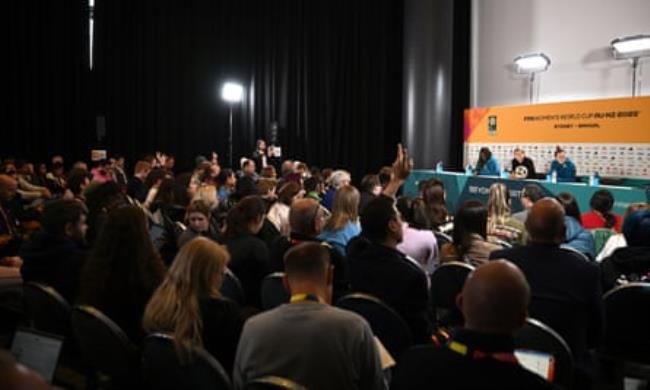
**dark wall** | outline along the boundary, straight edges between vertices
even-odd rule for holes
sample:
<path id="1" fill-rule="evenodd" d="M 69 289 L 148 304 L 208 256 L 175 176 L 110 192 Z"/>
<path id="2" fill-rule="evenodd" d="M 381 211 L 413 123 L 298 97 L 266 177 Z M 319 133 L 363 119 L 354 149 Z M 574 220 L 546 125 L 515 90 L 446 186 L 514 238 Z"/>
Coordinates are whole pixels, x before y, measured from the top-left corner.
<path id="1" fill-rule="evenodd" d="M 87 70 L 86 12 L 83 0 L 50 1 L 46 0 L 10 2 L 5 8 L 12 21 L 6 25 L 9 42 L 9 95 L 15 98 L 0 118 L 3 134 L 10 134 L 0 147 L 0 154 L 43 159 L 58 151 L 74 158 L 87 157 L 90 147 L 104 147 L 132 158 L 157 149 L 175 154 L 180 161 L 190 163 L 195 155 L 213 150 L 226 157 L 228 106 L 219 99 L 219 85 L 232 77 L 246 86 L 246 98 L 234 111 L 235 156 L 251 153 L 256 138 L 266 136 L 270 121 L 277 120 L 280 126 L 279 140 L 286 154 L 318 165 L 350 167 L 356 177 L 391 161 L 400 136 L 402 89 L 402 2 L 393 0 L 285 0 L 193 1 L 153 0 L 96 0 L 95 21 L 95 69 Z M 95 131 L 95 116 L 105 116 L 106 137 L 98 141 Z"/>

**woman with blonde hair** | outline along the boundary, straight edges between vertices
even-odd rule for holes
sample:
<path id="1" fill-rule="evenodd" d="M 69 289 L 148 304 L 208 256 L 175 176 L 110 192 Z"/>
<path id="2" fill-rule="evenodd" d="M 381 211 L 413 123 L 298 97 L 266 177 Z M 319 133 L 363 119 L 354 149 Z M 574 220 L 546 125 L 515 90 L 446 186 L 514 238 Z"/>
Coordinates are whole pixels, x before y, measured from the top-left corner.
<path id="1" fill-rule="evenodd" d="M 505 184 L 498 182 L 492 184 L 489 189 L 488 206 L 488 224 L 487 231 L 488 235 L 504 240 L 510 243 L 525 244 L 527 240 L 527 233 L 524 225 L 519 221 L 511 216 L 511 202 L 509 193 Z"/>
<path id="2" fill-rule="evenodd" d="M 212 185 L 201 185 L 197 190 L 192 200 L 193 202 L 199 200 L 204 202 L 210 209 L 212 211 L 216 210 L 219 205 L 219 203 L 216 186 Z"/>
<path id="3" fill-rule="evenodd" d="M 165 332 L 173 334 L 177 352 L 182 360 L 192 359 L 190 352 L 192 348 L 204 348 L 217 358 L 227 372 L 231 372 L 237 345 L 242 327 L 242 321 L 237 303 L 222 297 L 219 291 L 230 258 L 225 248 L 205 238 L 195 238 L 181 248 L 162 283 L 154 293 L 145 310 L 142 326 L 147 333 Z"/>
<path id="4" fill-rule="evenodd" d="M 358 211 L 360 199 L 360 195 L 358 191 L 354 186 L 347 185 L 339 188 L 336 192 L 332 206 L 332 213 L 325 225 L 323 231 L 318 238 L 329 243 L 333 246 L 344 256 L 346 252 L 346 247 L 349 241 L 361 233 Z"/>

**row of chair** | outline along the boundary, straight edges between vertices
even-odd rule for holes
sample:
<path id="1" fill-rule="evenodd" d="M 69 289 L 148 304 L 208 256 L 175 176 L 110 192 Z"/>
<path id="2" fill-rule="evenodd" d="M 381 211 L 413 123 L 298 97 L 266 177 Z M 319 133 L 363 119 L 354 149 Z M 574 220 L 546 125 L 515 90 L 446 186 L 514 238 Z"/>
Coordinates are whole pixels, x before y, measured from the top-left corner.
<path id="1" fill-rule="evenodd" d="M 173 336 L 163 333 L 151 334 L 145 338 L 141 351 L 113 321 L 94 307 L 83 305 L 72 307 L 51 287 L 36 283 L 27 283 L 24 288 L 24 300 L 30 324 L 34 329 L 63 336 L 68 344 L 74 342 L 90 372 L 88 383 L 88 388 L 137 388 L 142 387 L 159 390 L 186 388 L 187 389 L 230 389 L 232 386 L 228 375 L 216 358 L 202 348 L 193 348 L 186 360 L 180 359 L 175 346 Z M 281 389 L 304 390 L 302 386 L 288 379 L 275 376 L 266 376 L 252 380 L 246 385 L 246 389 Z"/>

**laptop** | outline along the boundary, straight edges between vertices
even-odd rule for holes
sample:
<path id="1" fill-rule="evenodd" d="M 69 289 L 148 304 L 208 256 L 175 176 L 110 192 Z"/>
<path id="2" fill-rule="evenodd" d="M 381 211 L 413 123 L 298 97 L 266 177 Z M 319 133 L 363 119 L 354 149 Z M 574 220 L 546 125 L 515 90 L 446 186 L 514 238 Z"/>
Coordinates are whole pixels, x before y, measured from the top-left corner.
<path id="1" fill-rule="evenodd" d="M 48 383 L 52 382 L 62 348 L 63 344 L 64 338 L 60 336 L 47 333 L 28 328 L 19 327 L 15 333 L 11 347 L 12 354 L 18 362 L 38 373 Z"/>

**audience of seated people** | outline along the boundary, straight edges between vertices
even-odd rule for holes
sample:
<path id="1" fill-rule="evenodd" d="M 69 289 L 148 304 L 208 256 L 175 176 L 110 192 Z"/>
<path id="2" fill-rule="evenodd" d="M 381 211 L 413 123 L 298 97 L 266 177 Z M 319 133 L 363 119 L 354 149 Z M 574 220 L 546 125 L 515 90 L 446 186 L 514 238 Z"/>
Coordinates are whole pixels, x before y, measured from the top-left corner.
<path id="1" fill-rule="evenodd" d="M 320 239 L 327 242 L 339 251 L 341 255 L 345 255 L 347 245 L 351 239 L 359 235 L 361 230 L 358 217 L 359 211 L 360 194 L 354 186 L 347 185 L 341 187 L 336 191 L 333 202 L 330 216 L 324 226 L 319 238 Z"/>
<path id="2" fill-rule="evenodd" d="M 271 267 L 274 272 L 284 272 L 284 257 L 287 251 L 292 247 L 304 242 L 313 242 L 320 243 L 327 247 L 330 253 L 330 259 L 334 267 L 333 293 L 336 300 L 349 291 L 349 280 L 346 261 L 339 251 L 330 245 L 323 242 L 319 237 L 326 221 L 326 209 L 313 199 L 305 198 L 296 200 L 292 205 L 289 216 L 290 226 L 290 237 L 279 236 L 271 246 Z"/>
<path id="3" fill-rule="evenodd" d="M 434 178 L 419 183 L 418 188 L 420 195 L 426 206 L 427 216 L 432 230 L 437 231 L 441 231 L 445 230 L 449 215 L 446 203 L 446 196 L 443 182 Z"/>
<path id="4" fill-rule="evenodd" d="M 529 211 L 536 202 L 544 197 L 544 193 L 541 187 L 536 184 L 526 184 L 523 188 L 520 195 L 520 200 L 523 210 L 513 214 L 512 217 L 520 222 L 524 225 L 529 212 Z"/>
<path id="5" fill-rule="evenodd" d="M 587 256 L 590 260 L 594 260 L 596 256 L 595 249 L 595 242 L 592 234 L 583 227 L 579 207 L 577 201 L 573 195 L 567 192 L 562 192 L 557 197 L 565 212 L 565 235 L 564 244 L 569 247 L 574 249 Z"/>
<path id="6" fill-rule="evenodd" d="M 370 202 L 361 215 L 361 234 L 350 242 L 347 249 L 349 273 L 352 290 L 367 293 L 375 296 L 393 308 L 402 315 L 410 329 L 414 340 L 418 343 L 430 341 L 431 329 L 431 321 L 429 311 L 428 279 L 423 269 L 412 261 L 396 248 L 403 239 L 403 223 L 396 208 L 394 196 L 404 180 L 410 172 L 409 163 L 400 151 L 393 167 L 393 174 L 391 180 L 386 186 L 383 194 Z"/>
<path id="7" fill-rule="evenodd" d="M 178 248 L 180 248 L 191 240 L 197 237 L 205 237 L 217 241 L 218 239 L 218 234 L 211 222 L 212 217 L 212 213 L 208 205 L 203 200 L 195 200 L 187 207 L 185 220 L 186 228 L 180 235 L 177 240 Z"/>
<path id="8" fill-rule="evenodd" d="M 416 261 L 425 271 L 427 275 L 431 275 L 437 266 L 439 258 L 437 242 L 435 236 L 432 231 L 426 211 L 426 205 L 422 199 L 413 199 L 406 197 L 400 197 L 397 202 L 397 208 L 404 222 L 403 227 L 403 240 L 397 247 L 397 249 Z"/>
<path id="9" fill-rule="evenodd" d="M 555 198 L 545 198 L 535 203 L 528 215 L 526 226 L 530 236 L 528 245 L 521 247 L 491 252 L 490 259 L 507 259 L 519 267 L 526 277 L 531 289 L 531 302 L 529 306 L 529 315 L 542 321 L 560 334 L 568 344 L 578 365 L 589 371 L 589 360 L 588 349 L 596 347 L 600 339 L 603 321 L 602 294 L 599 269 L 596 264 L 587 261 L 579 254 L 559 247 L 565 240 L 566 221 L 564 208 Z"/>
<path id="10" fill-rule="evenodd" d="M 147 230 L 145 215 L 137 206 L 125 206 L 113 210 L 109 213 L 82 271 L 78 301 L 83 304 L 94 306 L 104 313 L 121 327 L 133 342 L 139 342 L 145 335 L 141 325 L 145 306 L 164 277 L 165 269 L 159 254 L 154 248 Z"/>
<path id="11" fill-rule="evenodd" d="M 291 248 L 284 258 L 285 277 L 284 282 L 291 295 L 290 302 L 251 318 L 245 324 L 237 350 L 233 372 L 234 389 L 245 389 L 247 382 L 266 375 L 273 375 L 287 378 L 309 389 L 386 389 L 380 360 L 371 329 L 366 321 L 355 313 L 330 306 L 332 299 L 333 268 L 330 261 L 328 250 L 320 244 L 306 242 Z"/>
<path id="12" fill-rule="evenodd" d="M 502 247 L 494 243 L 488 241 L 487 231 L 488 215 L 487 209 L 480 201 L 474 200 L 469 200 L 462 203 L 458 208 L 455 216 L 452 237 L 453 241 L 442 246 L 440 256 L 440 263 L 455 261 L 465 262 L 475 266 L 483 264 L 487 262 L 492 251 L 502 249 Z"/>
<path id="13" fill-rule="evenodd" d="M 86 220 L 87 210 L 85 205 L 79 201 L 59 199 L 49 203 L 44 209 L 40 222 L 42 231 L 33 233 L 30 238 L 22 247 L 20 253 L 22 260 L 21 274 L 24 282 L 36 282 L 51 286 L 69 302 L 75 302 L 79 283 L 81 270 L 87 257 L 87 249 L 85 239 L 87 227 Z"/>
<path id="14" fill-rule="evenodd" d="M 360 194 L 359 211 L 362 211 L 369 202 L 373 199 L 380 195 L 382 188 L 381 184 L 379 180 L 379 176 L 375 174 L 368 174 L 363 177 L 360 184 Z"/>
<path id="15" fill-rule="evenodd" d="M 277 200 L 273 203 L 268 211 L 267 218 L 283 236 L 288 237 L 290 232 L 289 219 L 289 212 L 291 205 L 295 199 L 302 197 L 302 189 L 300 184 L 296 182 L 287 182 L 279 188 L 277 192 Z"/>
<path id="16" fill-rule="evenodd" d="M 204 348 L 219 360 L 227 372 L 231 372 L 237 346 L 243 323 L 237 303 L 221 296 L 219 289 L 222 283 L 229 256 L 225 248 L 205 238 L 194 238 L 182 247 L 168 271 L 165 278 L 153 294 L 144 311 L 143 328 L 147 333 L 164 332 L 172 334 L 181 359 L 187 360 L 191 359 L 189 351 L 194 347 Z"/>
<path id="17" fill-rule="evenodd" d="M 516 219 L 511 214 L 511 202 L 509 192 L 505 184 L 500 182 L 491 184 L 489 191 L 487 209 L 488 207 L 488 223 L 487 234 L 506 241 L 510 243 L 525 244 L 527 237 L 526 231 L 523 223 Z"/>
<path id="18" fill-rule="evenodd" d="M 583 226 L 587 229 L 592 229 L 603 228 L 612 229 L 617 232 L 621 232 L 623 220 L 621 216 L 611 213 L 614 205 L 614 198 L 610 191 L 602 189 L 595 192 L 590 199 L 590 203 L 591 211 L 582 214 L 581 218 Z"/>
<path id="19" fill-rule="evenodd" d="M 627 243 L 624 235 L 621 231 L 621 233 L 616 233 L 611 235 L 605 243 L 605 244 L 595 259 L 599 262 L 613 254 L 615 250 L 619 248 L 626 247 Z M 646 210 L 650 209 L 650 205 L 646 203 L 631 203 L 626 209 L 623 218 L 624 221 L 632 214 L 637 211 L 642 210 Z"/>
<path id="20" fill-rule="evenodd" d="M 266 208 L 262 199 L 258 196 L 248 196 L 239 201 L 228 213 L 226 221 L 226 227 L 220 242 L 226 246 L 231 257 L 230 267 L 242 284 L 247 304 L 255 308 L 261 308 L 260 286 L 263 279 L 271 271 L 269 250 L 265 242 L 256 236 L 262 228 L 266 215 Z"/>
<path id="21" fill-rule="evenodd" d="M 461 328 L 454 330 L 447 345 L 437 347 L 433 346 L 421 346 L 413 348 L 400 360 L 391 388 L 396 390 L 437 388 L 446 389 L 551 389 L 555 388 L 542 378 L 522 367 L 514 354 L 514 332 L 523 326 L 527 317 L 527 308 L 530 296 L 530 288 L 523 273 L 514 265 L 501 259 L 479 267 L 469 275 L 465 282 L 461 293 L 457 298 L 457 304 L 465 319 L 465 325 Z"/>
<path id="22" fill-rule="evenodd" d="M 411 170 L 407 152 L 400 148 L 394 165 L 364 178 L 366 195 L 362 197 L 350 184 L 349 172 L 307 167 L 304 163 L 287 161 L 278 182 L 267 177 L 258 180 L 252 164 L 245 163 L 241 186 L 232 170 L 220 166 L 216 157 L 197 159 L 195 173 L 174 172 L 175 160 L 156 152 L 135 162 L 134 177 L 126 177 L 123 157 L 94 164 L 96 175 L 92 176 L 84 162 L 77 162 L 66 175 L 63 158 L 57 155 L 49 166 L 5 160 L 0 178 L 0 277 L 50 284 L 72 304 L 88 304 L 96 307 L 119 325 L 136 344 L 149 332 L 165 331 L 174 334 L 181 358 L 190 347 L 204 347 L 230 371 L 235 360 L 235 383 L 239 386 L 263 373 L 285 375 L 305 385 L 329 383 L 336 387 L 385 388 L 380 366 L 365 366 L 377 357 L 369 326 L 360 318 L 324 305 L 350 292 L 366 292 L 379 298 L 401 315 L 413 333 L 415 344 L 431 344 L 428 278 L 438 264 L 453 260 L 491 267 L 488 258 L 506 258 L 520 267 L 531 289 L 530 315 L 547 323 L 568 341 L 582 371 L 591 369 L 587 351 L 597 346 L 602 322 L 601 292 L 631 281 L 647 281 L 650 270 L 650 215 L 647 204 L 633 205 L 627 210 L 620 234 L 613 234 L 604 250 L 600 267 L 559 246 L 566 243 L 595 259 L 594 239 L 586 228 L 616 228 L 620 222 L 609 225 L 612 202 L 608 191 L 599 191 L 591 201 L 592 212 L 581 216 L 570 193 L 558 196 L 562 203 L 544 198 L 540 187 L 525 187 L 522 195 L 523 215 L 510 216 L 508 193 L 494 194 L 488 205 L 472 200 L 458 206 L 454 219 L 448 216 L 443 183 L 435 179 L 419 183 L 420 199 L 396 198 L 397 191 Z M 422 367 L 445 366 L 452 379 L 457 369 L 475 373 L 464 379 L 499 383 L 502 372 L 514 378 L 511 386 L 535 388 L 545 383 L 532 381 L 519 367 L 493 367 L 482 361 L 458 361 L 458 350 L 428 350 L 398 361 L 394 388 L 420 388 L 441 371 Z M 267 340 L 239 336 L 243 322 L 241 314 L 261 311 L 260 286 L 264 277 L 274 271 L 286 271 L 291 292 L 309 294 L 299 276 L 292 285 L 292 269 L 286 261 L 295 251 L 294 271 L 322 257 L 328 265 L 324 280 L 329 296 L 319 296 L 320 305 L 310 301 L 289 304 L 268 318 L 264 314 L 249 320 L 251 334 L 274 335 Z M 486 320 L 466 305 L 460 305 L 467 321 L 465 329 L 452 332 L 452 341 L 476 348 L 493 348 L 496 353 L 511 351 L 511 334 L 521 322 L 495 332 L 485 330 L 476 318 Z M 518 219 L 526 222 L 521 233 L 530 235 L 529 245 L 505 250 L 491 241 L 490 221 Z M 511 299 L 527 302 L 513 266 L 498 262 L 485 278 L 498 284 L 486 287 L 480 278 L 476 290 L 495 288 L 481 299 L 497 299 L 503 291 L 499 283 L 510 279 Z M 324 347 L 331 338 L 350 337 L 350 344 L 364 351 L 363 369 L 349 364 L 349 350 L 304 351 L 319 336 Z M 242 283 L 248 307 L 241 308 L 219 294 L 227 264 Z M 269 219 L 277 185 L 292 189 L 284 201 L 283 225 L 287 236 L 282 236 Z M 335 374 L 313 373 L 308 366 L 293 367 L 296 357 L 320 365 L 322 356 L 346 362 L 345 367 L 331 366 Z M 504 320 L 522 317 L 513 302 L 498 298 L 504 304 L 491 312 Z M 453 239 L 438 255 L 435 234 L 453 228 Z M 319 204 L 328 196 L 333 214 Z M 287 336 L 271 331 L 268 324 L 276 324 Z M 286 349 L 288 338 L 298 351 Z M 487 309 L 493 303 L 474 300 Z M 323 322 L 319 315 L 327 315 L 333 323 Z M 235 359 L 235 347 L 239 344 L 240 356 Z M 589 214 L 599 224 L 589 225 Z M 263 349 L 271 358 L 257 356 Z M 367 205 L 360 211 L 361 196 Z M 304 324 L 290 319 L 307 318 Z M 309 310 L 317 305 L 319 314 Z"/>
<path id="23" fill-rule="evenodd" d="M 327 185 L 328 187 L 323 197 L 322 203 L 328 210 L 332 209 L 334 198 L 336 191 L 340 188 L 351 183 L 351 178 L 350 173 L 344 170 L 337 170 L 333 171 L 327 180 Z"/>
<path id="24" fill-rule="evenodd" d="M 602 273 L 602 285 L 604 290 L 607 291 L 619 285 L 631 282 L 646 282 L 650 281 L 650 211 L 647 206 L 629 214 L 625 219 L 623 226 L 623 234 L 626 245 L 617 249 L 608 257 L 604 258 L 600 264 Z"/>

